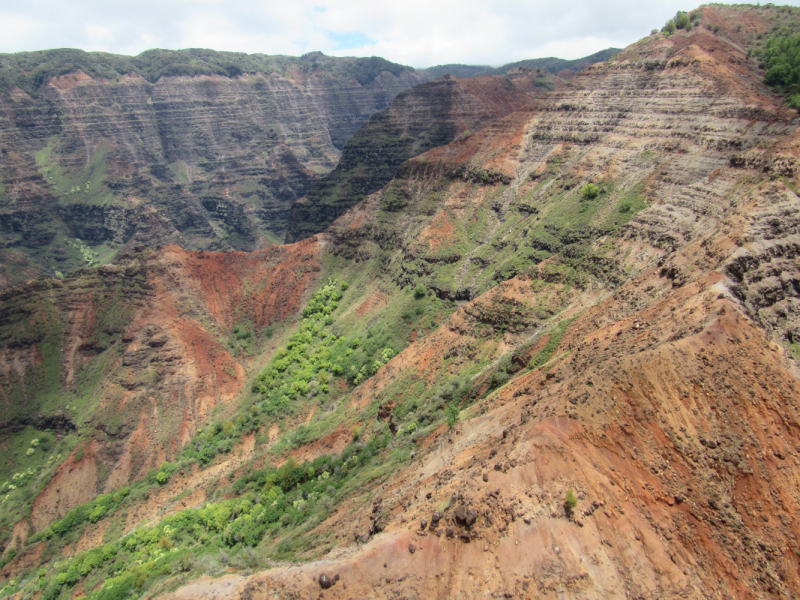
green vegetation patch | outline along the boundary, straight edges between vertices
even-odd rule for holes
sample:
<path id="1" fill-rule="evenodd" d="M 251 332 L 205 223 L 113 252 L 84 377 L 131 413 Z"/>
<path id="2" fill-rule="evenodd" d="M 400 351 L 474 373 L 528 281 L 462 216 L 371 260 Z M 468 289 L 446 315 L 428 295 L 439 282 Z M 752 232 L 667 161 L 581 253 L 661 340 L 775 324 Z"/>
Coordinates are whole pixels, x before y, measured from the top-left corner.
<path id="1" fill-rule="evenodd" d="M 535 369 L 540 367 L 548 362 L 551 358 L 554 352 L 560 343 L 563 336 L 570 324 L 574 321 L 576 317 L 571 317 L 563 320 L 553 329 L 548 340 L 545 345 L 531 360 L 529 364 L 530 368 Z"/>
<path id="2" fill-rule="evenodd" d="M 776 33 L 761 50 L 760 55 L 761 63 L 766 72 L 764 80 L 766 84 L 785 96 L 787 104 L 792 108 L 800 109 L 800 32 L 792 33 Z"/>
<path id="3" fill-rule="evenodd" d="M 66 559 L 59 558 L 64 544 L 73 541 L 86 526 L 114 513 L 132 497 L 130 488 L 99 496 L 90 503 L 79 506 L 31 539 L 31 544 L 44 540 L 49 544 L 44 557 L 51 556 L 34 573 L 23 573 L 19 579 L 9 581 L 0 591 L 0 598 L 22 592 L 27 596 L 41 591 L 43 598 L 68 598 L 81 580 L 86 590 L 98 589 L 85 595 L 90 599 L 127 598 L 140 593 L 166 577 L 185 580 L 206 571 L 213 564 L 220 574 L 229 563 L 252 567 L 262 564 L 265 556 L 276 560 L 296 560 L 316 546 L 317 538 L 309 532 L 327 517 L 342 497 L 352 490 L 384 476 L 396 468 L 397 463 L 408 460 L 410 451 L 402 439 L 398 444 L 385 426 L 376 426 L 366 442 L 353 442 L 340 454 L 322 456 L 313 461 L 300 463 L 291 458 L 279 468 L 271 466 L 247 472 L 233 482 L 231 489 L 234 497 L 212 503 L 198 509 L 186 509 L 165 517 L 158 525 L 141 527 L 121 539 Z M 176 466 L 166 464 L 148 478 L 158 482 L 162 473 L 167 479 Z M 379 455 L 389 446 L 389 456 Z"/>

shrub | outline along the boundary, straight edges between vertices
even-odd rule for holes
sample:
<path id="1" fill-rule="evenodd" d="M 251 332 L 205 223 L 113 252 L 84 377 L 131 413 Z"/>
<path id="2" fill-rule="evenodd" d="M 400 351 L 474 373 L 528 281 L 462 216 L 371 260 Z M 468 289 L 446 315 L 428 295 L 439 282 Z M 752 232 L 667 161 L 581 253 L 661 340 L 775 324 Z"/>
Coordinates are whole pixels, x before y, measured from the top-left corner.
<path id="1" fill-rule="evenodd" d="M 689 24 L 689 16 L 684 11 L 679 11 L 676 15 L 674 21 L 676 29 L 685 29 Z"/>
<path id="2" fill-rule="evenodd" d="M 629 213 L 632 209 L 632 204 L 629 200 L 625 200 L 620 203 L 619 210 L 620 213 Z"/>
<path id="3" fill-rule="evenodd" d="M 61 592 L 61 586 L 57 584 L 53 584 L 44 591 L 41 596 L 43 600 L 56 600 L 59 596 Z"/>
<path id="4" fill-rule="evenodd" d="M 567 490 L 566 497 L 564 503 L 565 510 L 570 513 L 574 510 L 577 505 L 577 499 L 574 494 L 572 490 Z"/>
<path id="5" fill-rule="evenodd" d="M 600 191 L 599 187 L 592 183 L 588 183 L 582 187 L 581 192 L 582 196 L 586 199 L 590 200 L 595 198 L 599 195 Z"/>
<path id="6" fill-rule="evenodd" d="M 457 405 L 451 403 L 447 407 L 445 411 L 446 418 L 448 425 L 451 429 L 455 426 L 458 421 L 459 417 L 460 411 Z"/>
<path id="7" fill-rule="evenodd" d="M 0 568 L 4 567 L 4 566 L 10 562 L 15 558 L 17 554 L 17 550 L 15 548 L 11 548 L 6 554 L 0 561 Z"/>
<path id="8" fill-rule="evenodd" d="M 416 299 L 420 299 L 426 296 L 427 294 L 427 290 L 425 286 L 421 283 L 419 283 L 414 290 L 414 295 Z"/>
<path id="9" fill-rule="evenodd" d="M 661 31 L 667 36 L 671 35 L 675 32 L 676 28 L 674 21 L 671 18 L 663 27 Z"/>
<path id="10" fill-rule="evenodd" d="M 159 471 L 156 475 L 156 481 L 159 485 L 163 485 L 168 481 L 169 477 L 164 471 Z"/>

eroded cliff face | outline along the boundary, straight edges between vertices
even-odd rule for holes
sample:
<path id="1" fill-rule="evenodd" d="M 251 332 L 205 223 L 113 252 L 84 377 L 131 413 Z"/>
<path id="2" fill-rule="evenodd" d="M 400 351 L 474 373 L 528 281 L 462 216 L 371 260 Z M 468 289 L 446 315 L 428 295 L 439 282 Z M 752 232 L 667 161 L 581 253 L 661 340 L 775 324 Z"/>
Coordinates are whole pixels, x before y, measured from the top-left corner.
<path id="1" fill-rule="evenodd" d="M 135 72 L 109 80 L 79 71 L 47 80 L 33 96 L 17 86 L 0 91 L 0 153 L 0 230 L 3 236 L 3 260 L 0 284 L 7 285 L 28 278 L 33 272 L 66 273 L 82 265 L 108 262 L 125 244 L 140 243 L 153 247 L 172 242 L 188 249 L 252 250 L 282 243 L 290 205 L 308 191 L 312 183 L 335 166 L 345 141 L 376 111 L 388 106 L 396 94 L 427 79 L 425 75 L 403 68 L 371 74 L 361 82 L 335 71 L 336 59 L 326 59 L 334 65 L 321 66 L 301 58 L 282 71 L 236 75 L 165 76 L 152 83 Z"/>
<path id="2" fill-rule="evenodd" d="M 798 304 L 795 216 L 800 209 L 797 188 L 796 112 L 784 109 L 763 85 L 755 64 L 744 55 L 751 41 L 772 25 L 768 11 L 703 7 L 702 26 L 667 39 L 657 35 L 624 51 L 611 63 L 589 69 L 570 84 L 463 141 L 431 151 L 406 165 L 391 185 L 341 217 L 331 229 L 333 253 L 366 261 L 378 257 L 401 285 L 421 281 L 440 296 L 468 301 L 441 326 L 415 342 L 351 395 L 350 410 L 387 406 L 377 414 L 402 429 L 397 407 L 444 383 L 470 372 L 469 396 L 475 400 L 455 428 L 429 431 L 417 441 L 417 455 L 395 476 L 344 506 L 324 526 L 365 545 L 311 564 L 194 583 L 166 597 L 285 597 L 316 593 L 322 574 L 339 580 L 325 593 L 334 597 L 368 594 L 378 597 L 766 598 L 796 595 L 800 536 L 793 516 L 800 508 L 796 482 L 800 468 L 800 388 L 794 349 Z M 580 191 L 587 182 L 597 183 L 600 195 L 590 200 Z"/>
<path id="3" fill-rule="evenodd" d="M 465 79 L 447 76 L 416 87 L 399 95 L 389 107 L 375 114 L 345 145 L 341 158 L 335 169 L 314 185 L 307 194 L 292 206 L 286 237 L 287 242 L 297 241 L 323 231 L 348 209 L 387 184 L 404 161 L 481 129 L 498 119 L 529 104 L 535 97 L 552 89 L 563 80 L 538 69 L 531 71 L 523 70 L 504 76 L 484 76 Z"/>

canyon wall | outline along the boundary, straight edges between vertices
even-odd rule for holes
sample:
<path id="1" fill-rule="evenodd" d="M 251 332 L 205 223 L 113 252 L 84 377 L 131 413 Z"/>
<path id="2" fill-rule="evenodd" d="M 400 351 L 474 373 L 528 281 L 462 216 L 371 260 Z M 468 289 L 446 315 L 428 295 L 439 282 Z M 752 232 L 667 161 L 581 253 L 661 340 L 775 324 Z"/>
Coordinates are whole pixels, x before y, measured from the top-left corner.
<path id="1" fill-rule="evenodd" d="M 425 74 L 378 59 L 334 59 L 314 52 L 301 58 L 252 56 L 195 51 L 229 63 L 228 72 L 213 67 L 196 74 L 185 64 L 187 51 L 132 57 L 101 57 L 81 53 L 71 62 L 73 50 L 5 56 L 0 67 L 0 210 L 0 287 L 43 273 L 66 273 L 82 266 L 108 262 L 125 244 L 140 243 L 153 247 L 173 242 L 187 249 L 254 250 L 282 242 L 291 205 L 336 164 L 345 141 L 376 111 L 386 107 L 398 93 L 428 79 Z M 59 69 L 50 65 L 60 59 Z"/>
<path id="2" fill-rule="evenodd" d="M 800 15 L 792 8 L 716 6 L 693 11 L 689 29 L 654 34 L 480 130 L 404 162 L 387 185 L 344 212 L 325 233 L 295 244 L 251 254 L 132 249 L 116 265 L 52 282 L 40 279 L 0 296 L 3 374 L 7 428 L 28 426 L 16 390 L 35 391 L 41 429 L 81 427 L 79 445 L 62 465 L 37 475 L 30 515 L 3 510 L 9 530 L 39 529 L 87 496 L 78 489 L 92 482 L 109 490 L 154 472 L 161 459 L 176 461 L 170 481 L 146 482 L 93 526 L 47 540 L 17 543 L 21 553 L 0 572 L 4 580 L 41 566 L 57 594 L 103 585 L 101 578 L 133 564 L 151 596 L 175 599 L 325 597 L 718 598 L 788 598 L 800 592 L 800 493 L 800 374 L 796 342 L 800 292 L 796 225 L 800 214 L 798 118 L 767 86 L 752 52 L 776 24 Z M 49 558 L 100 546 L 93 530 L 132 533 L 114 556 L 67 583 L 68 565 Z M 239 436 L 204 465 L 179 456 L 180 444 L 202 447 L 225 433 Z M 346 359 L 378 339 L 378 355 L 366 377 L 353 377 Z M 242 352 L 242 327 L 262 336 L 262 363 Z M 309 385 L 276 409 L 270 403 L 275 389 L 301 380 Z M 54 415 L 54 393 L 81 389 L 62 415 Z M 272 340 L 261 328 L 282 325 L 298 337 Z M 189 507 L 183 531 L 159 522 Z M 121 424 L 111 420 L 130 396 L 138 400 Z M 196 427 L 207 414 L 207 430 L 195 438 L 177 424 Z M 170 547 L 197 557 L 196 563 L 172 561 Z M 252 545 L 235 534 L 263 525 Z M 318 295 L 299 313 L 307 293 L 323 288 L 331 304 Z M 114 295 L 137 300 L 112 311 Z M 88 390 L 100 409 L 79 403 Z M 59 485 L 71 486 L 66 500 L 59 500 Z M 100 370 L 91 366 L 96 356 L 108 357 Z M 271 559 L 284 565 L 258 572 Z M 298 313 L 311 318 L 292 327 Z"/>

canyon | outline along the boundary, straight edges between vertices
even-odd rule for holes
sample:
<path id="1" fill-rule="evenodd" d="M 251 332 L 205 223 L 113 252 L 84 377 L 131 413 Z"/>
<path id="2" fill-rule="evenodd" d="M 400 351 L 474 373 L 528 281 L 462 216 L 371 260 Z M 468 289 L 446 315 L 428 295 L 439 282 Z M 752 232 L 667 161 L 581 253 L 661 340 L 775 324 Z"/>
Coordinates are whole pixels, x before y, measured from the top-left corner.
<path id="1" fill-rule="evenodd" d="M 136 241 L 117 251 L 113 264 L 20 284 L 0 292 L 0 442 L 3 448 L 1 595 L 22 598 L 242 598 L 791 598 L 799 592 L 800 369 L 797 364 L 800 309 L 798 115 L 764 80 L 757 52 L 778 27 L 800 21 L 800 10 L 791 7 L 708 5 L 692 11 L 675 31 L 655 32 L 606 60 L 559 80 L 544 71 L 460 79 L 448 76 L 404 91 L 340 147 L 342 160 L 305 189 L 291 209 L 290 243 L 250 252 L 217 252 Z"/>
<path id="2" fill-rule="evenodd" d="M 126 57 L 104 57 L 98 62 L 86 52 L 70 57 L 70 51 L 50 51 L 53 56 L 13 55 L 23 65 L 5 64 L 0 95 L 2 171 L 0 175 L 0 229 L 4 238 L 0 284 L 5 286 L 41 273 L 66 273 L 83 266 L 108 263 L 120 249 L 135 243 L 157 246 L 174 243 L 188 249 L 255 250 L 283 242 L 289 208 L 319 177 L 335 167 L 345 141 L 376 111 L 389 105 L 397 93 L 429 79 L 424 73 L 379 59 L 335 59 L 313 52 L 301 58 L 262 57 L 203 51 L 154 51 L 140 55 L 138 64 L 114 64 Z M 224 64 L 234 75 L 209 66 L 208 73 L 196 74 L 180 62 L 202 58 Z M 38 86 L 14 75 L 26 66 L 42 81 Z M 166 61 L 163 75 L 156 68 Z"/>
<path id="3" fill-rule="evenodd" d="M 389 107 L 397 94 L 432 79 L 435 75 L 376 58 L 333 58 L 314 51 L 299 58 L 193 50 L 173 51 L 153 50 L 131 57 L 66 50 L 0 56 L 0 157 L 0 235 L 0 289 L 43 274 L 53 276 L 111 262 L 119 251 L 140 243 L 152 247 L 175 244 L 190 250 L 252 251 L 283 243 L 289 225 L 297 221 L 293 206 L 339 163 L 345 144 L 373 114 Z M 463 93 L 443 93 L 449 84 L 416 91 L 417 103 L 430 108 L 414 116 L 416 125 L 408 135 L 421 135 L 422 128 L 441 129 L 413 153 L 399 153 L 381 180 L 384 184 L 403 159 L 454 138 L 442 122 L 448 110 L 463 122 L 455 131 L 463 134 L 468 120 L 472 129 L 521 105 L 526 97 L 571 77 L 586 61 L 545 61 L 535 76 L 525 76 L 533 68 L 514 66 L 513 84 L 504 74 L 484 76 L 484 84 L 462 84 Z M 322 231 L 331 219 L 324 220 L 303 237 Z M 350 159 L 362 149 L 357 145 L 347 152 Z M 385 135 L 404 135 L 393 126 Z"/>

